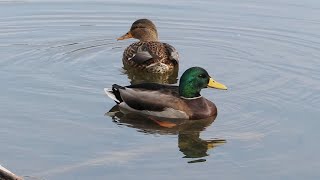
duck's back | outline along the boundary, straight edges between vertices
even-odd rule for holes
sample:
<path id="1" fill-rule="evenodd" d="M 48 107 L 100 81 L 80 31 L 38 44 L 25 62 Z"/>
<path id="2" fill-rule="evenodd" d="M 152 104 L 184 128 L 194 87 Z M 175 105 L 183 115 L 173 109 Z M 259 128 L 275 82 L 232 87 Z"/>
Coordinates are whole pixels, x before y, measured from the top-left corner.
<path id="1" fill-rule="evenodd" d="M 150 41 L 146 42 L 140 41 L 132 44 L 126 48 L 123 54 L 123 62 L 125 69 L 133 68 L 139 70 L 156 73 L 163 73 L 174 70 L 178 65 L 178 61 L 179 57 L 177 52 L 175 48 L 170 45 L 166 43 L 162 43 L 157 41 Z"/>

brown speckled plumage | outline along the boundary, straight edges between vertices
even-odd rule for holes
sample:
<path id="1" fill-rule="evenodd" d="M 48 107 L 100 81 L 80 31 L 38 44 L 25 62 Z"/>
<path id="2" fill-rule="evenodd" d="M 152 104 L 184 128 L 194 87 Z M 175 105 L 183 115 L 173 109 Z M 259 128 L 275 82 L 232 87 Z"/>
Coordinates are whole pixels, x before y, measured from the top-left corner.
<path id="1" fill-rule="evenodd" d="M 178 61 L 179 57 L 177 52 L 175 48 L 170 45 L 166 43 L 158 42 L 158 36 L 157 31 L 155 26 L 150 20 L 144 19 L 139 19 L 132 24 L 130 31 L 118 39 L 119 40 L 130 38 L 135 38 L 141 41 L 133 43 L 126 48 L 123 54 L 123 63 L 125 69 L 133 68 L 139 70 L 155 73 L 164 73 L 172 71 L 178 67 Z"/>
<path id="2" fill-rule="evenodd" d="M 170 59 L 170 53 L 168 49 L 167 48 L 168 44 L 155 41 L 145 42 L 140 41 L 132 44 L 126 48 L 123 54 L 123 63 L 125 68 L 133 68 L 150 72 L 158 73 L 162 73 L 166 72 L 171 71 L 177 66 L 178 66 L 178 62 Z M 148 60 L 147 60 L 140 64 L 133 61 L 131 59 L 137 52 L 138 48 L 142 47 L 150 53 L 154 57 Z M 157 68 L 159 72 L 157 72 Z"/>

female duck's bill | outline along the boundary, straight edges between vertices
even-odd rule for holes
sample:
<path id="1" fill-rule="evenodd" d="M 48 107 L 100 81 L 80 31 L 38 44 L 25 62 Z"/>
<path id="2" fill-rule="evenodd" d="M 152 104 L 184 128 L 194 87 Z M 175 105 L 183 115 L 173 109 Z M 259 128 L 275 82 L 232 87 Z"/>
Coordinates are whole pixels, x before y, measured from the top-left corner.
<path id="1" fill-rule="evenodd" d="M 133 38 L 133 37 L 130 31 L 128 32 L 122 36 L 116 39 L 118 40 L 122 40 L 126 39 Z"/>

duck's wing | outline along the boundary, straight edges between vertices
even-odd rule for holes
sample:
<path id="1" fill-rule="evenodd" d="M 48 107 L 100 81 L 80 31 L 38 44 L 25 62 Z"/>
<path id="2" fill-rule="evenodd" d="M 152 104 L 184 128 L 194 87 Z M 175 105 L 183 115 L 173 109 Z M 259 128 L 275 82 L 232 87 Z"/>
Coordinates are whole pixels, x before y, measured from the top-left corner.
<path id="1" fill-rule="evenodd" d="M 165 95 L 173 97 L 178 97 L 178 86 L 174 86 L 161 84 L 153 83 L 140 83 L 142 84 L 138 84 L 127 86 L 121 86 L 116 84 L 112 85 L 112 89 L 106 88 L 104 88 L 105 93 L 109 96 L 108 97 L 115 101 L 118 104 L 124 101 L 121 95 L 120 90 L 124 91 L 123 96 L 128 97 L 125 95 L 129 95 L 131 94 L 126 92 L 127 89 L 130 93 L 132 89 L 134 92 L 133 94 L 137 93 L 138 94 L 150 93 L 154 94 Z M 129 101 L 134 101 L 135 99 L 136 98 L 130 99 L 129 97 Z"/>
<path id="2" fill-rule="evenodd" d="M 119 90 L 122 100 L 123 98 L 123 103 L 119 103 L 120 107 L 121 107 L 130 111 L 144 114 L 150 117 L 170 118 L 185 119 L 189 119 L 190 115 L 187 108 L 185 103 L 179 98 L 169 93 L 170 92 L 149 90 L 141 90 L 134 88 L 126 88 Z"/>
<path id="3" fill-rule="evenodd" d="M 178 87 L 176 86 L 164 85 L 152 83 L 144 83 L 142 84 L 133 85 L 125 87 L 117 88 L 114 90 L 118 90 L 121 98 L 127 105 L 136 110 L 159 111 L 163 111 L 164 109 L 179 106 L 182 102 L 178 96 Z M 117 86 L 112 86 L 115 87 Z"/>
<path id="4" fill-rule="evenodd" d="M 169 59 L 175 63 L 176 64 L 180 63 L 179 62 L 179 55 L 177 51 L 174 47 L 167 43 L 163 43 L 163 44 L 165 47 L 169 55 Z"/>
<path id="5" fill-rule="evenodd" d="M 130 58 L 129 56 L 128 59 L 128 60 L 133 61 L 138 64 L 143 64 L 147 61 L 151 59 L 157 59 L 161 57 L 155 53 L 153 51 L 150 47 L 152 44 L 153 43 L 142 43 L 138 45 L 137 46 L 135 51 Z"/>
<path id="6" fill-rule="evenodd" d="M 190 116 L 189 110 L 187 104 L 179 97 L 178 92 L 178 87 L 176 86 L 164 85 L 152 83 L 145 83 L 123 87 L 115 84 L 112 87 L 112 91 L 105 89 L 106 92 L 109 97 L 117 102 L 121 108 L 123 108 L 132 112 L 142 113 L 142 114 L 159 117 L 168 118 L 188 119 Z"/>

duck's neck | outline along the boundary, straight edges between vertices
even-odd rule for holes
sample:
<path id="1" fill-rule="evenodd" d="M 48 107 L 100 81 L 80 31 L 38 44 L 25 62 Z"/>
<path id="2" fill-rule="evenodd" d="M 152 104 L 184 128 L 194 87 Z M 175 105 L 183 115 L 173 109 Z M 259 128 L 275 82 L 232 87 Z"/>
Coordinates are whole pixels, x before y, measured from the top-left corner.
<path id="1" fill-rule="evenodd" d="M 158 38 L 152 35 L 148 36 L 150 35 L 146 36 L 144 36 L 138 40 L 145 42 L 154 41 L 158 41 Z"/>
<path id="2" fill-rule="evenodd" d="M 179 87 L 179 94 L 181 97 L 190 99 L 191 98 L 196 98 L 201 97 L 200 92 L 201 89 L 196 88 L 196 86 L 192 83 L 180 82 Z"/>
<path id="3" fill-rule="evenodd" d="M 158 36 L 157 32 L 154 32 L 148 29 L 146 29 L 144 33 L 138 38 L 139 40 L 144 42 L 153 41 L 158 41 Z"/>

